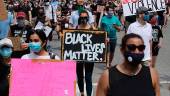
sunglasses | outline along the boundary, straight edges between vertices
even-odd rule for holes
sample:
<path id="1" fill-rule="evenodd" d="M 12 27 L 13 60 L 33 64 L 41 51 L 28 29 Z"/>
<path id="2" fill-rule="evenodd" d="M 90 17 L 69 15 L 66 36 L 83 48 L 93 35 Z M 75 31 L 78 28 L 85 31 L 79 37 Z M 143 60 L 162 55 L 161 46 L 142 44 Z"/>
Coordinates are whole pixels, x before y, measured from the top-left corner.
<path id="1" fill-rule="evenodd" d="M 134 44 L 128 44 L 127 47 L 129 51 L 135 51 L 136 49 L 136 48 L 140 51 L 144 51 L 145 47 L 145 45 L 141 45 L 137 46 Z"/>
<path id="2" fill-rule="evenodd" d="M 88 19 L 88 17 L 79 17 L 82 19 Z"/>

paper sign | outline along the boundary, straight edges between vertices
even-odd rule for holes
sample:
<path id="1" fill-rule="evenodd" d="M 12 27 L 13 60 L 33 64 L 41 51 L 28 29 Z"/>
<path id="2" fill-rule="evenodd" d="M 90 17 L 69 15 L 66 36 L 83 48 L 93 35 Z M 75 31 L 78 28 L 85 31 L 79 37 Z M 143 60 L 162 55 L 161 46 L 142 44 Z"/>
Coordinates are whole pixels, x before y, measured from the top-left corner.
<path id="1" fill-rule="evenodd" d="M 11 64 L 12 64 L 11 84 L 10 88 L 10 92 L 9 96 L 75 96 L 75 86 L 74 86 L 76 78 L 76 64 L 74 61 L 56 62 L 38 62 L 26 59 L 25 60 L 13 59 Z"/>
<path id="2" fill-rule="evenodd" d="M 53 29 L 47 26 L 45 26 L 44 29 L 44 31 L 47 37 L 48 37 L 52 30 Z"/>
<path id="3" fill-rule="evenodd" d="M 43 26 L 45 25 L 41 22 L 38 22 L 36 26 L 35 25 L 35 30 L 39 29 L 43 29 L 47 37 L 48 37 L 50 33 L 52 30 L 53 29 L 48 26 Z"/>
<path id="4" fill-rule="evenodd" d="M 165 10 L 166 6 L 165 5 L 165 0 L 123 0 L 122 2 L 123 6 L 123 10 L 124 16 L 129 16 L 137 14 L 136 13 L 136 9 L 142 6 L 147 7 L 145 8 L 152 9 L 149 11 L 158 11 Z"/>
<path id="5" fill-rule="evenodd" d="M 39 29 L 43 29 L 44 24 L 42 22 L 38 22 L 36 26 L 35 25 L 35 30 Z"/>
<path id="6" fill-rule="evenodd" d="M 6 20 L 7 18 L 7 9 L 6 11 L 5 5 L 3 1 L 4 0 L 0 0 L 0 20 Z"/>

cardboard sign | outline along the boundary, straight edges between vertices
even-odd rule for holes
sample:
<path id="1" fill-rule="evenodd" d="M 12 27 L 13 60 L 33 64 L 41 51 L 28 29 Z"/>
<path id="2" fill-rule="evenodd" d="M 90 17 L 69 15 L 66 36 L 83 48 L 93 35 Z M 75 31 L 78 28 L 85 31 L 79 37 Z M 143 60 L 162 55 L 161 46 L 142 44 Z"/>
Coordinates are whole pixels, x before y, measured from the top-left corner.
<path id="1" fill-rule="evenodd" d="M 52 28 L 47 26 L 45 26 L 44 29 L 44 31 L 47 37 L 48 37 L 52 30 Z"/>
<path id="2" fill-rule="evenodd" d="M 46 35 L 46 37 L 48 37 L 52 30 L 52 28 L 48 26 L 44 26 L 44 24 L 43 23 L 39 21 L 35 27 L 35 30 L 40 29 L 40 30 L 43 29 Z"/>
<path id="3" fill-rule="evenodd" d="M 35 30 L 39 29 L 43 29 L 44 24 L 42 22 L 38 22 L 36 26 L 35 25 Z"/>
<path id="4" fill-rule="evenodd" d="M 97 5 L 97 12 L 103 12 L 105 7 L 106 6 Z"/>
<path id="5" fill-rule="evenodd" d="M 13 45 L 13 50 L 16 51 L 22 51 L 23 49 L 21 47 L 21 37 L 17 36 L 19 37 L 8 37 L 12 42 L 14 46 Z"/>
<path id="6" fill-rule="evenodd" d="M 106 32 L 102 31 L 98 31 L 84 30 L 63 30 L 64 36 L 63 35 L 62 46 L 62 50 L 61 55 L 62 53 L 62 59 L 65 60 L 74 60 L 81 61 L 98 62 L 106 62 L 107 44 L 105 43 L 107 36 Z"/>
<path id="7" fill-rule="evenodd" d="M 142 6 L 146 7 L 147 8 L 152 10 L 150 11 L 158 11 L 165 10 L 166 7 L 165 4 L 166 3 L 165 0 L 123 0 L 122 2 L 123 6 L 123 10 L 124 16 L 129 16 L 137 14 L 136 13 L 136 9 Z"/>
<path id="8" fill-rule="evenodd" d="M 12 69 L 10 91 L 9 96 L 75 96 L 75 89 L 76 71 L 76 63 L 73 61 L 67 61 L 63 62 L 59 61 L 45 61 L 41 60 L 44 62 L 34 61 L 26 59 L 18 60 L 20 59 L 13 59 L 11 63 L 12 65 Z"/>
<path id="9" fill-rule="evenodd" d="M 6 20 L 8 16 L 7 15 L 7 11 L 4 3 L 3 0 L 0 0 L 0 20 Z"/>

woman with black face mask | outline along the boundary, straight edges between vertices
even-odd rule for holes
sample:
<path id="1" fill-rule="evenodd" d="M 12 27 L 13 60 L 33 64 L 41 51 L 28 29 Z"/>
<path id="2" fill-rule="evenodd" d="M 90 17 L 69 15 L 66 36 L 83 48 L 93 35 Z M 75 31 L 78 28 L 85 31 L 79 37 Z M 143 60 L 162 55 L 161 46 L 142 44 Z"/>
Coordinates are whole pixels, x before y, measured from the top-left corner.
<path id="1" fill-rule="evenodd" d="M 79 89 L 81 93 L 81 96 L 84 96 L 84 80 L 85 78 L 86 88 L 87 96 L 91 96 L 92 90 L 92 76 L 94 65 L 94 63 L 92 62 L 79 61 L 81 62 L 77 62 L 76 68 L 77 78 Z M 84 29 L 88 30 L 93 29 L 93 30 L 96 28 L 94 28 L 88 24 L 88 17 L 89 19 L 88 12 L 84 10 L 82 11 L 81 12 L 79 16 L 78 23 L 78 25 L 76 29 Z M 85 77 L 84 75 L 85 72 Z"/>
<path id="2" fill-rule="evenodd" d="M 35 24 L 35 26 L 38 22 L 42 22 L 44 25 L 46 20 L 45 12 L 43 7 L 39 7 L 41 8 L 38 8 L 38 12 L 37 17 Z"/>
<path id="3" fill-rule="evenodd" d="M 78 21 L 78 24 L 77 29 L 97 29 L 93 26 L 92 26 L 88 23 L 89 17 L 88 12 L 84 10 L 83 9 L 80 13 Z"/>
<path id="4" fill-rule="evenodd" d="M 122 44 L 120 50 L 124 57 L 124 61 L 120 64 L 114 66 L 109 69 L 104 71 L 104 72 L 101 76 L 97 87 L 96 96 L 160 96 L 159 78 L 156 69 L 141 64 L 141 62 L 144 56 L 144 51 L 145 47 L 143 39 L 138 35 L 137 34 L 131 33 L 132 34 L 125 35 L 122 40 Z"/>

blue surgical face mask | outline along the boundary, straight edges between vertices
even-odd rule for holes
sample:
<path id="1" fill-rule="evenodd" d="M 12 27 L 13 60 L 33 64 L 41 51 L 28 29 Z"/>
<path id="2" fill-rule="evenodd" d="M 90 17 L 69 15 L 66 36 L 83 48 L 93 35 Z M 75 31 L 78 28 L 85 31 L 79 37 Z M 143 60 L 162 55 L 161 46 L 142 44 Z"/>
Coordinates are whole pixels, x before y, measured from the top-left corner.
<path id="1" fill-rule="evenodd" d="M 40 52 L 41 48 L 42 50 L 41 43 L 39 42 L 31 42 L 30 44 L 29 42 L 29 47 L 31 52 Z"/>
<path id="2" fill-rule="evenodd" d="M 144 15 L 143 21 L 144 20 L 145 21 L 149 21 L 150 17 L 149 15 Z"/>
<path id="3" fill-rule="evenodd" d="M 12 52 L 12 48 L 8 47 L 3 47 L 5 48 L 1 48 L 0 51 L 0 55 L 4 58 L 9 58 L 11 56 Z"/>

